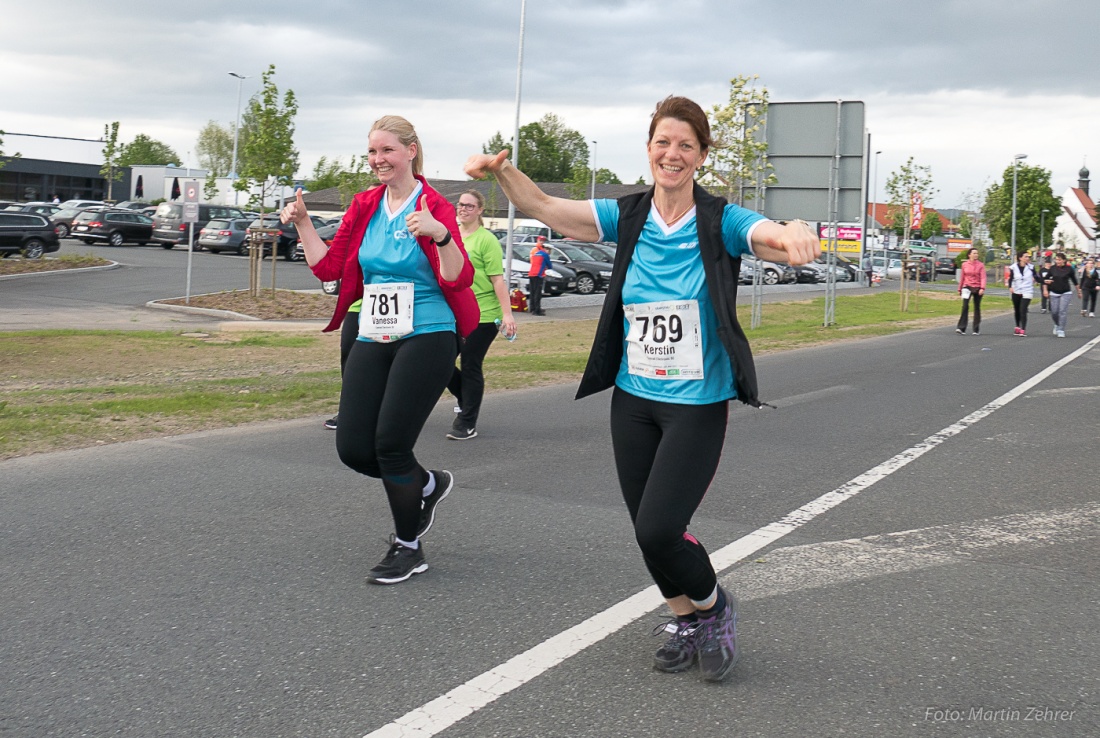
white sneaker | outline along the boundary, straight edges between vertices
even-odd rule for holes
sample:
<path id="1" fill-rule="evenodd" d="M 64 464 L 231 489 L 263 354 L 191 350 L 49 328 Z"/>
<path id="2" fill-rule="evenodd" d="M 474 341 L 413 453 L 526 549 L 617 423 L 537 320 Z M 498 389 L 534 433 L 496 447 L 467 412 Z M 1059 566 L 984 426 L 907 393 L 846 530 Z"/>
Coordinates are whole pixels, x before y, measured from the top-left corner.
<path id="1" fill-rule="evenodd" d="M 1089 312 L 1088 315 L 1088 317 L 1095 317 L 1095 314 L 1093 312 Z"/>
<path id="2" fill-rule="evenodd" d="M 1056 336 L 1058 335 L 1059 331 L 1056 325 L 1053 329 L 1053 335 Z"/>
<path id="3" fill-rule="evenodd" d="M 1065 338 L 1065 332 L 1061 330 L 1057 330 L 1057 336 L 1060 338 Z"/>

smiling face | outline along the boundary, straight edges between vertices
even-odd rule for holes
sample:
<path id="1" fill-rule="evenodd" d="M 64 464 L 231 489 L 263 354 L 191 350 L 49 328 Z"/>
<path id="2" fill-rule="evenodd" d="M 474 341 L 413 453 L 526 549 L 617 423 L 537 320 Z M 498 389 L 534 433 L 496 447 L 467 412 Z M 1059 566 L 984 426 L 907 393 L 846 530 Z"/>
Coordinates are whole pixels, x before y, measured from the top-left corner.
<path id="1" fill-rule="evenodd" d="M 691 186 L 696 171 L 706 160 L 707 152 L 701 145 L 691 126 L 684 121 L 666 117 L 657 122 L 653 135 L 647 145 L 647 150 L 652 175 L 656 186 L 672 190 Z"/>
<path id="2" fill-rule="evenodd" d="M 375 130 L 370 133 L 367 157 L 369 166 L 379 179 L 382 184 L 389 184 L 412 176 L 412 163 L 416 156 L 416 143 L 409 146 L 403 145 L 395 134 L 384 130 Z"/>
<path id="3" fill-rule="evenodd" d="M 469 225 L 478 222 L 483 212 L 475 196 L 469 193 L 463 193 L 459 199 L 456 209 L 457 220 L 464 225 Z"/>

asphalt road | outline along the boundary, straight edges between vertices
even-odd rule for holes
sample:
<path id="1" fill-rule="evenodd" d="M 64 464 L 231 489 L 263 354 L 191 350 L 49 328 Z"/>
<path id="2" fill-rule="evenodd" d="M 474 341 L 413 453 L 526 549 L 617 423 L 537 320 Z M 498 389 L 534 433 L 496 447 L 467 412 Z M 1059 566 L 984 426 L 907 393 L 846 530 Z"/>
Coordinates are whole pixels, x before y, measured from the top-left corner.
<path id="1" fill-rule="evenodd" d="M 732 409 L 724 460 L 691 529 L 722 563 L 722 581 L 740 596 L 742 660 L 725 684 L 702 684 L 695 671 L 666 676 L 651 669 L 659 611 L 616 490 L 607 430 L 608 394 L 573 403 L 571 385 L 489 395 L 476 441 L 446 442 L 451 405 L 441 400 L 416 450 L 425 465 L 453 470 L 458 483 L 424 542 L 431 570 L 394 588 L 367 585 L 362 577 L 384 552 L 390 527 L 380 485 L 340 466 L 330 433 L 314 417 L 0 462 L 0 623 L 0 736 L 474 736 L 1094 736 L 1100 733 L 1100 644 L 1096 638 L 1100 516 L 1095 471 L 1100 383 L 1099 323 L 1071 316 L 1067 339 L 1053 338 L 1036 312 L 1028 339 L 1015 338 L 1009 317 L 988 318 L 980 338 L 940 329 L 764 356 L 757 361 L 763 395 L 777 410 Z"/>

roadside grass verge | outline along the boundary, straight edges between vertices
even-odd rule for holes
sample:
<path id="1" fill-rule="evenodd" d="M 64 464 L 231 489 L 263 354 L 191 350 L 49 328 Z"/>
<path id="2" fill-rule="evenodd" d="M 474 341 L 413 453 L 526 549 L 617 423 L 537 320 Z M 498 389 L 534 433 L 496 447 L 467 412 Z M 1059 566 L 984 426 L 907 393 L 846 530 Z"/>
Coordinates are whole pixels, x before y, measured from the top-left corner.
<path id="1" fill-rule="evenodd" d="M 243 334 L 107 331 L 46 330 L 0 333 L 0 460 L 35 453 L 176 434 L 259 421 L 329 415 L 336 411 L 340 391 L 338 334 L 260 332 Z M 899 311 L 897 293 L 837 297 L 835 326 L 823 327 L 824 298 L 763 305 L 761 328 L 749 331 L 750 309 L 747 305 L 738 310 L 756 354 L 845 340 L 879 336 L 955 322 L 960 303 L 953 295 L 924 290 L 906 314 Z M 577 381 L 582 373 L 595 330 L 596 320 L 556 321 L 523 322 L 518 341 L 495 340 L 485 364 L 487 392 Z M 989 296 L 982 303 L 986 315 L 1009 310 L 1008 298 Z"/>

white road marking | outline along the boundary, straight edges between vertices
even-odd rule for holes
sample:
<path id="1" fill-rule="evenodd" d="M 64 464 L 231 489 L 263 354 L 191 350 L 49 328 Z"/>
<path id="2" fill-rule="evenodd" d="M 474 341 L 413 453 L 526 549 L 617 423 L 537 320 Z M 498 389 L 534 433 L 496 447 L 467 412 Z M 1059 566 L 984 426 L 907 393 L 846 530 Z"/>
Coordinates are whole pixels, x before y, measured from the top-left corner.
<path id="1" fill-rule="evenodd" d="M 1076 543 L 1097 536 L 1100 531 L 1100 503 L 1082 507 L 1003 516 L 975 523 L 954 524 L 866 537 L 774 549 L 757 565 L 740 567 L 728 577 L 741 602 L 790 594 L 802 590 L 822 588 L 882 576 L 975 560 L 977 554 L 987 554 L 1000 547 L 1010 547 L 1015 553 L 1021 549 Z"/>
<path id="2" fill-rule="evenodd" d="M 441 732 L 511 691 L 518 688 L 574 655 L 655 609 L 663 603 L 656 586 L 651 586 L 472 679 L 371 733 L 365 738 L 427 738 Z M 974 412 L 837 488 L 793 511 L 779 520 L 744 536 L 710 555 L 715 569 L 720 572 L 785 536 L 897 471 L 1019 397 L 1100 342 L 1098 335 L 1083 346 Z M 938 554 L 929 554 L 924 561 L 935 559 Z"/>

